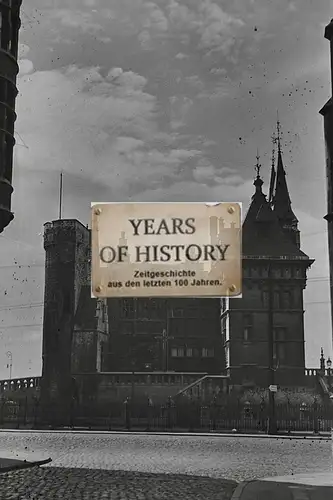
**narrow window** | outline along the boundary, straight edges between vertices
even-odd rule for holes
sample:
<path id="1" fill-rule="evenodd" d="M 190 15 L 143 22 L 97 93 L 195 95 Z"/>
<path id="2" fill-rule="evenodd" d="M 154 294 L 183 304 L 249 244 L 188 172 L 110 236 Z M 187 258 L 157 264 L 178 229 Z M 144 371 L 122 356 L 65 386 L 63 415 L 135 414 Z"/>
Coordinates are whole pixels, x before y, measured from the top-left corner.
<path id="1" fill-rule="evenodd" d="M 275 291 L 274 294 L 274 306 L 276 309 L 280 309 L 281 307 L 281 296 L 279 291 Z"/>
<path id="2" fill-rule="evenodd" d="M 269 292 L 267 291 L 263 291 L 262 294 L 262 298 L 263 306 L 266 307 L 264 308 L 269 307 Z"/>
<path id="3" fill-rule="evenodd" d="M 243 340 L 246 342 L 250 341 L 252 339 L 253 323 L 253 316 L 250 314 L 246 314 L 243 318 Z"/>
<path id="4" fill-rule="evenodd" d="M 178 351 L 176 347 L 173 347 L 171 350 L 171 356 L 173 357 L 177 357 Z"/>

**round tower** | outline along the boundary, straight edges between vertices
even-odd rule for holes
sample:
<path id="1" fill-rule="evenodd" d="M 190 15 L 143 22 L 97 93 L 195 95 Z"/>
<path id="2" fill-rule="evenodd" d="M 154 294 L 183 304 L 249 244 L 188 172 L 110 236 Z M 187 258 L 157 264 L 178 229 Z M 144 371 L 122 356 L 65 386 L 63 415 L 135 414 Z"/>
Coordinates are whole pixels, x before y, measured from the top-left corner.
<path id="1" fill-rule="evenodd" d="M 0 233 L 5 229 L 12 220 L 14 216 L 11 210 L 11 198 L 13 190 L 12 183 L 13 149 L 15 144 L 14 133 L 14 124 L 16 119 L 15 106 L 16 97 L 18 92 L 16 85 L 16 81 L 19 68 L 17 63 L 18 43 L 18 35 L 21 24 L 19 13 L 22 0 L 0 0 L 0 18 L 1 22 L 0 37 Z"/>

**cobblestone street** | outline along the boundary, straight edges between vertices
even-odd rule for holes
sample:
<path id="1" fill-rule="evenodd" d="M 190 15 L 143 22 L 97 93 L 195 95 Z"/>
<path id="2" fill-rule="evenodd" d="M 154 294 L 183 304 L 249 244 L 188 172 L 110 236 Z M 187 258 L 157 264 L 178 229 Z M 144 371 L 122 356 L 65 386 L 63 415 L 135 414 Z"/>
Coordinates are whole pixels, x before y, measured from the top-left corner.
<path id="1" fill-rule="evenodd" d="M 283 439 L 205 436 L 146 436 L 131 434 L 98 434 L 54 432 L 0 432 L 0 451 L 44 453 L 53 459 L 51 464 L 40 469 L 0 474 L 0 498 L 5 500 L 50 499 L 110 499 L 114 500 L 141 499 L 185 499 L 203 498 L 207 500 L 230 498 L 230 485 L 225 492 L 223 479 L 239 481 L 261 477 L 332 470 L 332 442 L 328 439 L 323 441 L 312 439 Z"/>
<path id="2" fill-rule="evenodd" d="M 174 500 L 178 499 L 195 500 L 229 500 L 235 487 L 232 483 L 226 484 L 223 480 L 191 477 L 178 475 L 174 476 L 107 471 L 98 470 L 57 468 L 53 467 L 14 472 L 0 475 L 0 498 L 4 500 L 41 500 L 58 499 L 69 500 L 73 499 L 100 500 Z"/>
<path id="3" fill-rule="evenodd" d="M 123 470 L 150 473 L 186 474 L 219 478 L 229 478 L 237 481 L 275 475 L 331 470 L 332 462 L 331 440 L 255 438 L 206 436 L 177 436 L 95 433 L 47 432 L 0 432 L 0 450 L 18 452 L 40 452 L 52 458 L 51 467 L 62 467 L 113 470 Z"/>

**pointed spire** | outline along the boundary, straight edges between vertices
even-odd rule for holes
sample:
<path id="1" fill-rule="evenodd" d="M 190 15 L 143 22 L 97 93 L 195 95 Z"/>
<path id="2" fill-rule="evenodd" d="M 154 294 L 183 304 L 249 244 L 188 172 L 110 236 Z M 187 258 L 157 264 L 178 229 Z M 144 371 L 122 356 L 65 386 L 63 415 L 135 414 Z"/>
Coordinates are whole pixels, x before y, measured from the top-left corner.
<path id="1" fill-rule="evenodd" d="M 281 136 L 282 138 L 281 127 L 279 117 L 277 117 L 276 142 L 278 151 L 277 154 L 277 162 L 275 179 L 274 194 L 272 192 L 272 198 L 271 205 L 280 223 L 282 229 L 290 236 L 288 236 L 300 249 L 300 237 L 298 229 L 298 221 L 291 207 L 291 202 L 286 179 L 286 174 L 283 163 L 282 155 Z"/>
<path id="2" fill-rule="evenodd" d="M 282 156 L 281 139 L 281 125 L 278 117 L 277 122 L 277 133 L 275 138 L 278 150 L 277 164 L 276 173 L 275 192 L 272 198 L 272 204 L 276 213 L 278 217 L 282 223 L 286 223 L 297 222 L 297 219 L 293 212 L 291 208 L 291 201 L 286 180 L 286 173 L 284 168 Z"/>
<path id="3" fill-rule="evenodd" d="M 277 139 L 274 133 L 271 138 L 272 140 L 272 147 L 271 168 L 270 184 L 269 191 L 269 203 L 272 204 L 274 190 L 276 177 L 275 164 L 275 148 L 277 140 Z"/>
<path id="4" fill-rule="evenodd" d="M 246 215 L 244 223 L 246 225 L 255 221 L 260 210 L 263 204 L 267 204 L 266 197 L 262 191 L 263 182 L 260 176 L 261 165 L 260 162 L 259 152 L 257 150 L 256 163 L 254 168 L 256 175 L 253 185 L 256 187 L 255 192 L 252 197 L 252 201 Z"/>
<path id="5" fill-rule="evenodd" d="M 281 151 L 281 124 L 279 118 L 279 114 L 277 110 L 277 115 L 276 132 L 276 140 L 278 148 L 278 153 L 282 152 Z"/>

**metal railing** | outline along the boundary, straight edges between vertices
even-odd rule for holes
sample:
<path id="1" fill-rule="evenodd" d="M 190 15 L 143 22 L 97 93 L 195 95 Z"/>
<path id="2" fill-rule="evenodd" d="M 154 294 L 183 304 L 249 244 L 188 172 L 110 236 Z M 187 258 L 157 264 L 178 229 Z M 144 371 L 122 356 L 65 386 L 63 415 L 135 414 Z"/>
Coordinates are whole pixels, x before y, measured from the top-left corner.
<path id="1" fill-rule="evenodd" d="M 245 402 L 225 400 L 220 402 L 213 400 L 209 403 L 204 405 L 196 400 L 173 401 L 170 397 L 163 405 L 154 404 L 151 400 L 143 404 L 133 403 L 128 399 L 123 402 L 116 402 L 109 405 L 100 405 L 84 404 L 74 401 L 65 417 L 63 413 L 61 418 L 57 412 L 57 407 L 47 409 L 41 408 L 38 398 L 31 399 L 27 397 L 19 402 L 4 399 L 0 400 L 0 428 L 42 428 L 46 427 L 60 428 L 64 427 L 111 430 L 125 429 L 166 431 L 172 429 L 181 431 L 216 432 L 267 433 L 269 412 L 266 403 L 256 404 Z M 328 432 L 333 428 L 333 404 L 320 405 L 316 403 L 308 404 L 276 404 L 277 433 L 309 432 L 313 433 Z"/>

